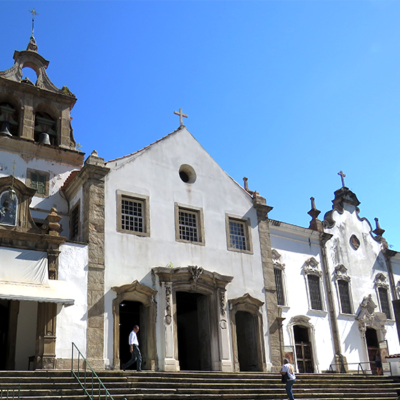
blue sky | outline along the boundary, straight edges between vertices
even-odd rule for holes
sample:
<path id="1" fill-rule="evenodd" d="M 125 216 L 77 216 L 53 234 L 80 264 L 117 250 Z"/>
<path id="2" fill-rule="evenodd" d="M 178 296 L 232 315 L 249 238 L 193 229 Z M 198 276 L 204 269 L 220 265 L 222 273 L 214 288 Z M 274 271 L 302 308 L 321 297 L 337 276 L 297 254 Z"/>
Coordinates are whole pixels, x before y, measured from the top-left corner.
<path id="1" fill-rule="evenodd" d="M 27 10 L 36 8 L 35 35 L 40 54 L 49 61 L 48 75 L 57 87 L 67 86 L 79 99 L 72 112 L 75 138 L 88 156 L 94 148 L 106 161 L 133 152 L 166 135 L 179 126 L 179 118 L 172 113 L 180 108 L 190 116 L 184 121 L 187 128 L 228 174 L 241 184 L 244 176 L 248 176 L 250 189 L 258 191 L 274 209 L 270 214 L 271 218 L 306 227 L 309 223 L 310 197 L 314 196 L 322 217 L 330 209 L 334 191 L 342 187 L 338 171 L 344 170 L 346 185 L 357 194 L 360 203 L 360 216 L 369 219 L 375 230 L 374 217 L 378 217 L 388 243 L 400 251 L 399 175 L 400 85 L 399 75 L 400 55 L 399 23 L 400 17 L 400 2 L 380 0 L 368 1 L 82 1 L 3 1 L 2 8 L 0 71 L 13 66 L 13 51 L 26 49 L 31 31 L 31 16 Z"/>

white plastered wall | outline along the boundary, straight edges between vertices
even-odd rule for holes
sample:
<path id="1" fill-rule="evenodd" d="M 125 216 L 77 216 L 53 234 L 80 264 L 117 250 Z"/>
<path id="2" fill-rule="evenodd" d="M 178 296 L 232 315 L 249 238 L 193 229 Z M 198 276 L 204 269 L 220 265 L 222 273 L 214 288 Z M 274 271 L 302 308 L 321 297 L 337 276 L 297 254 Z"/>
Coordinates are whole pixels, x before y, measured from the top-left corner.
<path id="1" fill-rule="evenodd" d="M 342 352 L 346 357 L 350 369 L 357 369 L 357 363 L 368 361 L 365 342 L 360 333 L 358 323 L 355 318 L 360 310 L 360 305 L 364 297 L 371 294 L 374 302 L 377 306 L 375 312 L 382 312 L 374 283 L 376 274 L 381 273 L 386 277 L 386 283 L 390 284 L 387 266 L 382 251 L 381 243 L 375 240 L 371 233 L 372 229 L 368 220 L 360 218 L 354 206 L 344 203 L 344 212 L 333 211 L 333 217 L 335 224 L 333 228 L 324 230 L 334 236 L 327 243 L 327 249 L 328 261 L 332 283 L 334 301 L 337 314 L 339 334 L 341 339 Z M 352 302 L 353 315 L 340 314 L 340 302 L 334 276 L 335 267 L 340 264 L 344 265 L 350 278 L 350 286 Z M 388 292 L 392 318 L 388 320 L 385 327 L 389 350 L 392 354 L 400 352 L 397 330 L 393 311 L 391 290 L 389 286 Z M 350 239 L 353 234 L 360 240 L 360 247 L 356 250 L 350 245 Z"/>
<path id="2" fill-rule="evenodd" d="M 306 277 L 303 270 L 306 261 L 312 257 L 318 262 L 317 270 L 322 271 L 320 248 L 318 237 L 313 230 L 282 223 L 279 227 L 270 225 L 271 237 L 271 247 L 276 250 L 282 256 L 279 260 L 280 264 L 285 264 L 285 283 L 286 305 L 282 307 L 282 317 L 286 319 L 283 322 L 283 334 L 285 346 L 295 346 L 294 339 L 292 334 L 291 321 L 293 317 L 304 316 L 310 318 L 309 323 L 313 326 L 314 338 L 309 338 L 312 344 L 313 357 L 315 372 L 320 372 L 328 369 L 334 358 L 334 349 L 331 332 L 326 295 L 326 289 L 323 277 L 321 279 L 321 294 L 323 306 L 323 311 L 316 310 L 312 310 L 310 306 Z M 309 329 L 310 337 L 313 330 Z"/>
<path id="3" fill-rule="evenodd" d="M 85 357 L 86 355 L 87 310 L 87 287 L 88 265 L 88 249 L 87 245 L 72 243 L 66 243 L 60 247 L 61 252 L 59 258 L 59 280 L 63 280 L 67 282 L 71 289 L 72 298 L 74 299 L 74 305 L 68 306 L 58 306 L 57 327 L 56 358 L 70 359 L 71 355 L 71 345 L 73 341 Z"/>
<path id="4" fill-rule="evenodd" d="M 256 212 L 253 208 L 251 199 L 215 162 L 185 128 L 172 135 L 145 151 L 124 159 L 106 164 L 111 170 L 106 179 L 106 238 L 105 257 L 106 261 L 105 278 L 106 333 L 105 354 L 106 362 L 111 364 L 113 355 L 113 333 L 112 300 L 116 297 L 111 287 L 130 283 L 136 280 L 159 291 L 158 283 L 152 280 L 151 268 L 172 263 L 174 267 L 200 266 L 207 270 L 235 277 L 227 287 L 227 300 L 242 296 L 247 293 L 265 303 L 264 287 Z M 143 237 L 117 232 L 117 190 L 148 196 L 150 205 L 150 237 Z M 203 209 L 204 218 L 205 246 L 175 241 L 175 220 L 174 203 Z M 227 250 L 227 236 L 225 222 L 225 214 L 231 214 L 243 218 L 250 219 L 253 254 L 246 254 Z M 196 183 L 191 184 L 184 183 L 179 176 L 179 169 L 182 164 L 187 164 L 194 168 L 197 175 Z M 163 319 L 158 311 L 157 350 L 158 355 L 164 354 Z M 266 359 L 269 360 L 268 327 L 266 312 L 263 306 Z"/>

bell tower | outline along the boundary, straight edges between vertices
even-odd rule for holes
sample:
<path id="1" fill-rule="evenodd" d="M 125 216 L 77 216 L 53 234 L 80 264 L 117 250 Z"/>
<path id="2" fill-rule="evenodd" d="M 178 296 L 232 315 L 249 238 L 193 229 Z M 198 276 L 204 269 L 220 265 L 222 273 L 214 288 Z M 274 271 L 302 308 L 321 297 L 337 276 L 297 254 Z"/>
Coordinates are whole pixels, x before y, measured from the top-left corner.
<path id="1" fill-rule="evenodd" d="M 10 69 L 0 72 L 0 137 L 9 138 L 11 141 L 2 141 L 5 147 L 17 147 L 20 151 L 29 153 L 33 152 L 40 158 L 54 157 L 54 149 L 63 149 L 69 152 L 78 153 L 73 135 L 70 113 L 77 99 L 65 85 L 60 90 L 51 81 L 46 72 L 49 62 L 37 52 L 38 47 L 32 34 L 26 50 L 14 52 L 14 64 Z M 36 82 L 32 82 L 29 78 L 23 78 L 23 68 L 31 68 L 36 74 Z M 67 158 L 75 158 L 71 153 Z"/>

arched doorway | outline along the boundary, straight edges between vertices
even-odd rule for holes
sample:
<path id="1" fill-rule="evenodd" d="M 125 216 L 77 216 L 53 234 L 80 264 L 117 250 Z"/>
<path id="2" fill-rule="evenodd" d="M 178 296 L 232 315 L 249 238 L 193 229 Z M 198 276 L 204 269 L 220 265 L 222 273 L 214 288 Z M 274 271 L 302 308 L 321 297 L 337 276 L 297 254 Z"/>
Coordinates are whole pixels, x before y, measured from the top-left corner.
<path id="1" fill-rule="evenodd" d="M 295 342 L 295 346 L 296 356 L 297 362 L 298 372 L 303 373 L 314 373 L 313 360 L 313 356 L 312 345 L 309 336 L 309 330 L 307 327 L 296 325 L 293 328 Z"/>
<path id="2" fill-rule="evenodd" d="M 143 350 L 147 347 L 146 338 L 142 331 L 146 329 L 146 325 L 141 323 L 141 319 L 140 317 L 141 313 L 142 303 L 135 301 L 124 301 L 119 304 L 119 313 L 120 317 L 119 330 L 120 356 L 120 365 L 127 363 L 131 357 L 130 348 L 128 341 L 130 332 L 132 331 L 134 325 L 137 325 L 141 328 L 137 334 L 140 348 L 142 352 L 146 352 Z M 143 369 L 147 368 L 146 367 L 143 362 Z M 131 368 L 135 368 L 135 364 L 134 366 Z"/>
<path id="3" fill-rule="evenodd" d="M 211 371 L 211 354 L 210 331 L 209 302 L 208 296 L 198 293 L 180 292 L 176 292 L 177 319 L 178 339 L 178 353 L 180 368 L 182 370 L 192 370 Z"/>
<path id="4" fill-rule="evenodd" d="M 8 343 L 9 318 L 9 311 L 8 300 L 0 300 L 0 370 L 5 370 L 6 368 L 7 353 Z"/>
<path id="5" fill-rule="evenodd" d="M 238 311 L 236 314 L 236 329 L 238 352 L 240 371 L 257 371 L 258 369 L 257 337 L 257 321 L 251 313 L 244 311 Z"/>
<path id="6" fill-rule="evenodd" d="M 129 335 L 134 325 L 139 325 L 140 329 L 138 335 L 139 345 L 142 355 L 142 369 L 149 370 L 156 370 L 156 331 L 155 327 L 156 303 L 154 300 L 157 291 L 139 283 L 137 280 L 131 284 L 111 288 L 117 293 L 117 297 L 113 301 L 114 332 L 113 351 L 113 360 L 114 368 L 118 368 L 131 357 L 128 343 Z"/>
<path id="7" fill-rule="evenodd" d="M 264 303 L 257 299 L 247 293 L 243 296 L 235 299 L 229 300 L 231 312 L 230 311 L 231 321 L 232 338 L 234 361 L 234 367 L 235 371 L 266 371 L 265 354 L 264 348 L 262 314 L 260 310 Z"/>
<path id="8" fill-rule="evenodd" d="M 299 315 L 291 318 L 288 324 L 287 328 L 289 332 L 290 340 L 291 345 L 295 347 L 295 359 L 297 372 L 306 373 L 319 373 L 319 365 L 317 356 L 317 352 L 315 340 L 315 329 L 313 325 L 310 321 L 310 317 L 303 315 Z"/>
<path id="9" fill-rule="evenodd" d="M 370 363 L 370 367 L 373 374 L 376 374 L 375 357 L 379 350 L 379 343 L 377 333 L 375 329 L 371 328 L 366 328 L 366 331 L 365 336 L 367 345 L 368 359 Z"/>

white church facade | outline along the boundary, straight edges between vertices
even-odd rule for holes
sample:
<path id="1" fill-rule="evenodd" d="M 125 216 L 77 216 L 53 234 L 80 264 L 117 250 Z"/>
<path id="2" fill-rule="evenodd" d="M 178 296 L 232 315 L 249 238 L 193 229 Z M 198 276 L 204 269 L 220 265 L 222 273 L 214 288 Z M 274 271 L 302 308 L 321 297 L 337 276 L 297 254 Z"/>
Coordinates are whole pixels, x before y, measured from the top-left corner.
<path id="1" fill-rule="evenodd" d="M 59 89 L 52 84 L 45 71 L 49 63 L 38 54 L 35 41 L 32 37 L 27 50 L 15 53 L 14 67 L 0 73 L 0 369 L 64 369 L 70 367 L 71 343 L 75 343 L 94 368 L 119 369 L 129 356 L 128 335 L 134 324 L 140 325 L 139 337 L 144 369 L 168 371 L 191 370 L 228 371 L 277 371 L 285 355 L 292 358 L 299 372 L 322 372 L 331 369 L 356 369 L 361 364 L 367 371 L 378 348 L 400 353 L 399 339 L 393 302 L 399 299 L 400 277 L 400 255 L 388 248 L 379 225 L 373 232 L 368 220 L 359 218 L 358 199 L 345 185 L 335 193 L 332 209 L 321 222 L 313 201 L 310 228 L 304 228 L 269 219 L 272 209 L 259 194 L 239 185 L 223 171 L 183 125 L 173 132 L 143 149 L 107 162 L 94 151 L 86 160 L 76 147 L 70 122 L 70 113 L 77 99 L 66 87 Z M 35 69 L 37 83 L 22 77 L 22 67 Z"/>

